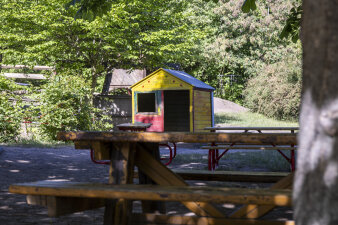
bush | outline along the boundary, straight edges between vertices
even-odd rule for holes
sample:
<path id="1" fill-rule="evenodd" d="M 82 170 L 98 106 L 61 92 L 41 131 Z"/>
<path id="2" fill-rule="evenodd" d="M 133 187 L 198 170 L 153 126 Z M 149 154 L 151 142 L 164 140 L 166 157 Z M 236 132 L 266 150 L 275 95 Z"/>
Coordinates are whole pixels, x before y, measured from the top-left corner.
<path id="1" fill-rule="evenodd" d="M 17 136 L 20 134 L 20 130 L 22 118 L 23 117 L 21 105 L 21 98 L 16 95 L 12 91 L 20 89 L 13 81 L 7 79 L 0 75 L 0 142 L 8 142 L 15 141 Z"/>
<path id="2" fill-rule="evenodd" d="M 40 111 L 41 109 L 40 130 L 42 136 L 55 140 L 56 136 L 59 131 L 84 130 L 108 130 L 112 129 L 112 126 L 106 122 L 106 117 L 102 116 L 98 118 L 100 114 L 100 110 L 93 107 L 92 100 L 92 95 L 90 87 L 86 82 L 79 77 L 69 76 L 64 76 L 62 77 L 57 77 L 52 81 L 46 85 L 45 89 L 40 96 L 41 102 Z"/>
<path id="3" fill-rule="evenodd" d="M 249 80 L 246 88 L 243 93 L 245 100 L 245 105 L 253 111 L 263 114 L 269 117 L 273 117 L 279 119 L 290 119 L 294 120 L 298 118 L 299 114 L 299 110 L 301 87 L 301 64 L 300 60 L 289 60 L 266 66 L 258 76 Z"/>

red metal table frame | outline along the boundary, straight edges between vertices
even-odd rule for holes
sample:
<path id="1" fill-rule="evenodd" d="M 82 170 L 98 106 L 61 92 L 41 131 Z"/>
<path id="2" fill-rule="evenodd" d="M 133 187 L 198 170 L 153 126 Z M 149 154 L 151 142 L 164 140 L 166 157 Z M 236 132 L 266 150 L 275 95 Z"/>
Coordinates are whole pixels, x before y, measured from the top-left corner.
<path id="1" fill-rule="evenodd" d="M 290 131 L 293 135 L 299 128 L 297 127 L 206 127 L 205 130 L 210 130 L 211 132 L 224 131 L 233 131 L 237 133 L 239 132 L 237 131 L 244 131 L 241 133 L 249 133 L 249 131 L 256 131 L 259 133 L 264 133 L 261 131 Z M 215 170 L 218 165 L 219 161 L 231 148 L 233 146 L 237 143 L 235 142 L 230 143 L 230 144 L 229 148 L 226 148 L 220 155 L 218 149 L 209 149 L 208 156 L 208 169 L 211 170 Z M 295 150 L 290 150 L 290 157 L 289 157 L 283 153 L 280 149 L 276 149 L 282 156 L 284 158 L 289 162 L 291 167 L 291 171 L 295 171 Z M 212 141 L 211 146 L 215 146 L 217 145 L 214 141 L 213 143 Z M 269 143 L 274 147 L 276 147 L 277 146 L 273 143 Z M 291 147 L 296 147 L 292 143 Z"/>
<path id="2" fill-rule="evenodd" d="M 122 131 L 141 132 L 145 132 L 147 128 L 148 128 L 153 124 L 149 123 L 143 123 L 137 122 L 139 123 L 126 123 L 117 125 L 118 129 Z M 164 165 L 169 165 L 176 156 L 177 151 L 177 147 L 175 142 L 172 142 L 173 146 L 173 148 L 168 144 L 170 143 L 161 143 L 160 146 L 163 146 L 168 147 L 169 151 L 169 158 L 168 162 L 164 163 Z M 163 160 L 168 159 L 163 157 L 160 159 Z"/>

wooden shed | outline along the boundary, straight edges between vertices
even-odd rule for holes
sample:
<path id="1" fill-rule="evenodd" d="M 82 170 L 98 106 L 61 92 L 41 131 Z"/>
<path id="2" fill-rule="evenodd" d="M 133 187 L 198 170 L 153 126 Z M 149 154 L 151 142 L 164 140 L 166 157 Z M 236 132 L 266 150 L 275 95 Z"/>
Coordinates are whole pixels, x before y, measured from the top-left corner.
<path id="1" fill-rule="evenodd" d="M 140 81 L 131 86 L 132 92 L 132 113 L 133 123 L 152 123 L 151 127 L 147 128 L 147 131 L 164 132 L 176 131 L 193 132 L 204 132 L 203 128 L 213 126 L 214 124 L 213 101 L 213 94 L 214 88 L 195 78 L 185 72 L 161 68 L 146 77 Z"/>

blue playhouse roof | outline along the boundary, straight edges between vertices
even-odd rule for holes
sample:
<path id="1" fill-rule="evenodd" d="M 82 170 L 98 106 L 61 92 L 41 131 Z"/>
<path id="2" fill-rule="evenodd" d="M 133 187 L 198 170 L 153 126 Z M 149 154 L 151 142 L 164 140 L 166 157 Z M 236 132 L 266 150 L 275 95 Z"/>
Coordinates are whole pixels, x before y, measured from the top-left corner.
<path id="1" fill-rule="evenodd" d="M 212 87 L 199 80 L 188 74 L 182 71 L 178 71 L 169 69 L 162 69 L 169 73 L 184 81 L 197 88 L 207 89 L 211 90 L 215 90 L 216 89 Z"/>

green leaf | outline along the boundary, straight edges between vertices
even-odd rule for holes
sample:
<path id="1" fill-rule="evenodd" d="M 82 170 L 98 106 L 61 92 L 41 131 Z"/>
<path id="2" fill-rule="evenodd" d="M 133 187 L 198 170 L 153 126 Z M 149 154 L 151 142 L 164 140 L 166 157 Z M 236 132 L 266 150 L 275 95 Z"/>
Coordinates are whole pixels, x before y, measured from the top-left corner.
<path id="1" fill-rule="evenodd" d="M 242 6 L 242 10 L 245 14 L 246 13 L 250 12 L 251 9 L 253 11 L 256 10 L 257 7 L 256 6 L 255 0 L 245 0 L 245 1 Z"/>

